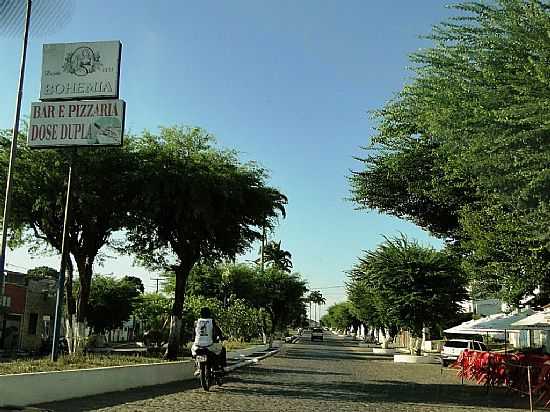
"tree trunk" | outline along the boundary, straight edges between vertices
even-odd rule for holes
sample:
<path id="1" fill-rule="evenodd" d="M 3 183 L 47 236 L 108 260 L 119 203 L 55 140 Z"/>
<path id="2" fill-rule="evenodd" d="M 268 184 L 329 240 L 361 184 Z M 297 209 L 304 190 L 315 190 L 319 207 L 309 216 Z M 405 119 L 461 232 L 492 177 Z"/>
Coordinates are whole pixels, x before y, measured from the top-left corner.
<path id="1" fill-rule="evenodd" d="M 89 299 L 93 270 L 93 263 L 95 259 L 95 255 L 91 256 L 87 256 L 83 254 L 73 253 L 78 271 L 79 277 L 80 287 L 76 305 L 76 313 L 75 348 L 81 351 L 84 347 L 84 343 L 86 327 L 86 323 L 89 307 L 88 303 Z"/>
<path id="2" fill-rule="evenodd" d="M 180 335 L 182 319 L 182 313 L 185 296 L 186 283 L 190 272 L 194 264 L 193 260 L 186 261 L 180 258 L 180 264 L 174 268 L 176 279 L 174 302 L 172 306 L 170 321 L 170 329 L 167 349 L 164 358 L 171 360 L 176 360 L 177 358 L 180 339 Z"/>
<path id="3" fill-rule="evenodd" d="M 417 336 L 411 336 L 410 345 L 410 351 L 411 355 L 421 356 L 421 348 L 422 338 Z"/>
<path id="4" fill-rule="evenodd" d="M 68 345 L 69 353 L 75 353 L 74 331 L 73 329 L 75 321 L 76 308 L 76 304 L 73 293 L 73 279 L 74 267 L 69 253 L 67 261 L 67 271 L 65 280 L 66 298 L 66 304 L 65 323 L 66 337 Z"/>
<path id="5" fill-rule="evenodd" d="M 262 322 L 261 328 L 262 340 L 264 345 L 267 344 L 268 341 L 266 332 L 267 330 L 267 325 L 265 315 L 263 308 L 260 308 L 261 324 Z"/>

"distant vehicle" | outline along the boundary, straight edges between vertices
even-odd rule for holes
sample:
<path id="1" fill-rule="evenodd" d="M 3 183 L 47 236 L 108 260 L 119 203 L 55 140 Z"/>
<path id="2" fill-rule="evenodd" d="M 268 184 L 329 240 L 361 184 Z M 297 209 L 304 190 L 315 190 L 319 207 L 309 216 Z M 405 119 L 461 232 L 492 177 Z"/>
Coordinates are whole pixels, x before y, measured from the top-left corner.
<path id="1" fill-rule="evenodd" d="M 313 328 L 311 332 L 311 341 L 318 340 L 323 341 L 323 333 L 324 335 L 323 329 L 319 328 L 315 327 L 317 328 Z"/>
<path id="2" fill-rule="evenodd" d="M 441 353 L 441 362 L 444 367 L 451 363 L 456 361 L 461 354 L 465 350 L 486 351 L 488 350 L 486 346 L 483 342 L 471 340 L 461 339 L 453 339 L 446 341 L 443 345 Z"/>

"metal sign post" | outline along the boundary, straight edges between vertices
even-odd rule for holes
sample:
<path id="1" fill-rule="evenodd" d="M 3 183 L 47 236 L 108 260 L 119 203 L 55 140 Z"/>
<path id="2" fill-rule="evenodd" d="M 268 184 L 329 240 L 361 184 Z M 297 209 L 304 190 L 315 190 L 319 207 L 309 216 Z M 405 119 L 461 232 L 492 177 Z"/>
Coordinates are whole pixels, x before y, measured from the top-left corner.
<path id="1" fill-rule="evenodd" d="M 65 274 L 68 256 L 68 247 L 67 243 L 68 233 L 68 217 L 70 204 L 72 175 L 73 169 L 73 156 L 70 157 L 67 185 L 67 190 L 64 217 L 62 240 L 62 244 L 60 270 L 58 276 L 56 306 L 56 313 L 54 323 L 54 328 L 51 357 L 51 360 L 55 362 L 57 360 L 59 353 L 59 342 L 60 332 L 63 315 L 63 298 L 65 278 Z"/>

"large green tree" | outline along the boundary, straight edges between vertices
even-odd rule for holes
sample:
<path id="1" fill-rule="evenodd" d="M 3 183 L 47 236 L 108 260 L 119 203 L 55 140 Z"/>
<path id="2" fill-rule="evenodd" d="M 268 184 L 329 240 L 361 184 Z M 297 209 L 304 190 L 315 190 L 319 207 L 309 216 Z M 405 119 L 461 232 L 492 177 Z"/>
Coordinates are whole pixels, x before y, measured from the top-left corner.
<path id="1" fill-rule="evenodd" d="M 311 310 L 311 305 L 312 303 L 316 305 L 317 309 L 313 311 L 314 315 L 320 308 L 320 305 L 322 305 L 326 303 L 326 299 L 325 299 L 322 294 L 319 290 L 315 290 L 310 292 L 307 298 L 307 299 L 310 304 L 310 313 L 309 315 L 311 319 L 313 319 L 311 316 L 312 308 Z M 316 316 L 315 319 L 319 320 L 319 316 Z"/>
<path id="2" fill-rule="evenodd" d="M 408 329 L 414 338 L 421 338 L 424 327 L 436 327 L 445 322 L 450 318 L 460 312 L 460 303 L 468 298 L 465 287 L 466 281 L 455 258 L 444 252 L 420 245 L 402 237 L 394 239 L 387 239 L 373 251 L 367 251 L 351 271 L 352 281 L 367 289 L 366 294 L 369 304 L 373 304 L 378 314 L 382 314 L 386 323 Z"/>
<path id="3" fill-rule="evenodd" d="M 126 277 L 118 279 L 109 276 L 99 275 L 95 275 L 93 281 L 90 293 L 88 324 L 95 333 L 103 333 L 108 332 L 123 326 L 123 322 L 128 321 L 135 308 L 138 303 L 138 299 L 143 289 L 143 285 L 137 283 L 134 277 Z"/>
<path id="4" fill-rule="evenodd" d="M 27 270 L 27 279 L 58 279 L 58 272 L 57 270 L 47 266 L 40 266 L 35 268 Z"/>
<path id="5" fill-rule="evenodd" d="M 141 163 L 137 161 L 127 143 L 122 147 L 45 150 L 31 150 L 24 141 L 25 136 L 21 134 L 14 175 L 12 218 L 9 223 L 13 233 L 18 234 L 23 241 L 35 246 L 38 239 L 58 252 L 61 248 L 64 209 L 69 160 L 73 163 L 70 217 L 68 228 L 68 249 L 75 262 L 80 285 L 76 305 L 69 301 L 69 316 L 75 312 L 78 326 L 76 330 L 82 332 L 89 314 L 89 299 L 94 264 L 101 248 L 110 243 L 112 233 L 125 228 L 130 203 L 139 199 L 142 185 L 137 182 L 141 177 L 139 171 Z M 9 131 L 1 131 L 0 136 L 0 167 L 6 170 L 9 156 Z M 68 293 L 71 298 L 72 277 L 68 275 L 67 281 Z M 5 185 L 6 173 L 0 173 L 0 184 Z M 70 274 L 73 266 L 69 264 Z"/>
<path id="6" fill-rule="evenodd" d="M 360 205 L 409 219 L 435 234 L 451 241 L 451 250 L 461 257 L 479 294 L 499 296 L 513 305 L 536 287 L 550 284 L 550 237 L 547 227 L 550 216 L 550 115 L 547 109 L 550 96 L 550 51 L 549 47 L 550 8 L 547 2 L 535 0 L 497 0 L 493 2 L 470 2 L 456 6 L 460 15 L 435 27 L 431 36 L 433 46 L 411 55 L 415 77 L 396 98 L 375 114 L 378 120 L 377 133 L 372 140 L 374 150 L 362 159 L 365 168 L 352 175 L 352 197 Z"/>
<path id="7" fill-rule="evenodd" d="M 327 312 L 321 319 L 322 324 L 338 330 L 344 331 L 350 327 L 357 328 L 360 323 L 359 319 L 355 315 L 352 306 L 349 302 L 341 302 L 330 306 Z"/>
<path id="8" fill-rule="evenodd" d="M 128 237 L 131 247 L 141 261 L 147 265 L 173 271 L 176 279 L 174 299 L 171 316 L 170 336 L 166 357 L 173 360 L 177 355 L 178 341 L 187 280 L 194 265 L 201 260 L 217 260 L 225 258 L 232 258 L 248 249 L 253 241 L 262 238 L 258 229 L 264 225 L 271 226 L 279 214 L 284 212 L 286 197 L 279 191 L 266 184 L 267 176 L 266 171 L 254 163 L 241 163 L 234 152 L 215 147 L 213 137 L 200 128 L 161 128 L 159 135 L 145 132 L 136 146 L 142 160 L 143 185 L 142 194 L 134 204 L 130 214 L 131 222 L 128 226 Z"/>
<path id="9" fill-rule="evenodd" d="M 271 335 L 276 330 L 283 330 L 289 326 L 300 326 L 305 323 L 307 315 L 306 312 L 306 296 L 307 288 L 306 283 L 298 273 L 287 273 L 286 271 L 273 267 L 267 267 L 264 272 L 259 274 L 260 287 L 258 291 L 258 302 L 260 307 L 266 310 L 271 320 Z"/>

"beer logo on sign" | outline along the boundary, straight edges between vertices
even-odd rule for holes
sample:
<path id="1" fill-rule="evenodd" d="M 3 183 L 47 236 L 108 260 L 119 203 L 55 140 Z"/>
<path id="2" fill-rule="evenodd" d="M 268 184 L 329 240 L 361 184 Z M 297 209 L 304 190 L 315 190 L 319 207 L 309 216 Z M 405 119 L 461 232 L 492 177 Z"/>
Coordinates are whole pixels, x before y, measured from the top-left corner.
<path id="1" fill-rule="evenodd" d="M 71 52 L 67 53 L 63 67 L 63 71 L 69 73 L 79 76 L 85 76 L 92 73 L 101 68 L 100 55 L 96 50 L 96 52 L 91 48 L 86 46 L 84 47 L 80 47 Z"/>

